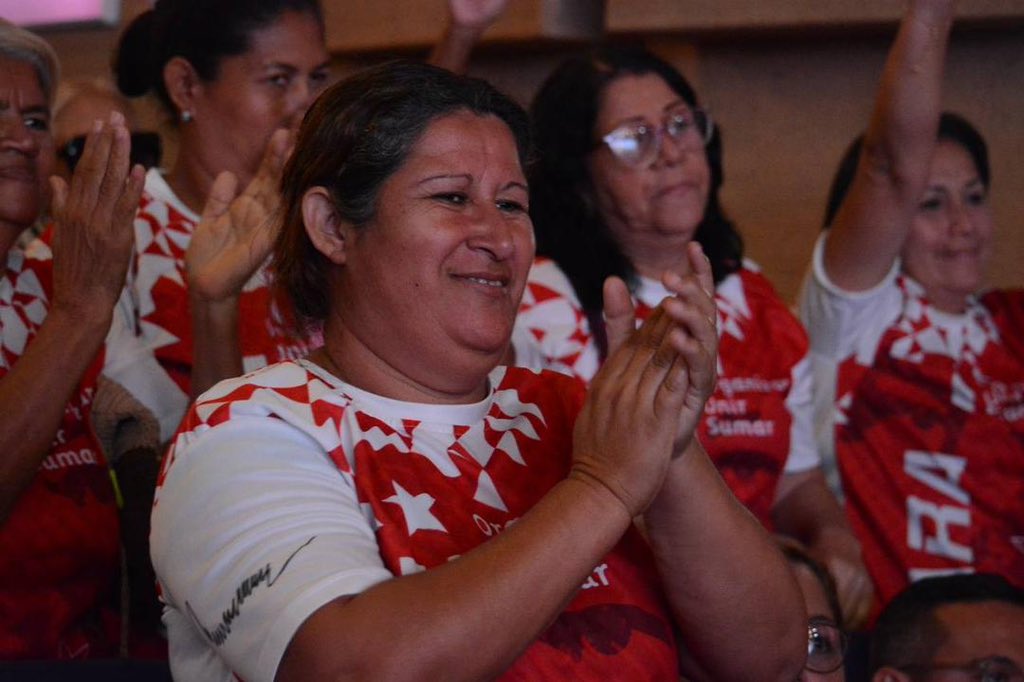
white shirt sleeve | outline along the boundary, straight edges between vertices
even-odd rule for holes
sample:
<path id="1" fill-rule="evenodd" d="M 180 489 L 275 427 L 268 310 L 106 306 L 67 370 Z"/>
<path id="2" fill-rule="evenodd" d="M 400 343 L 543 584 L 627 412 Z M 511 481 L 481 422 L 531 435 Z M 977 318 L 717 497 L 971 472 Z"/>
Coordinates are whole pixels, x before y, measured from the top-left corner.
<path id="1" fill-rule="evenodd" d="M 168 442 L 176 431 L 189 404 L 189 398 L 159 364 L 152 352 L 134 332 L 132 326 L 133 314 L 129 291 L 126 287 L 122 293 L 114 309 L 111 327 L 106 337 L 103 374 L 121 385 L 152 413 L 159 423 L 161 444 Z"/>
<path id="2" fill-rule="evenodd" d="M 800 298 L 800 317 L 809 332 L 812 354 L 839 360 L 846 358 L 862 347 L 877 348 L 877 340 L 900 312 L 901 293 L 894 283 L 900 270 L 900 261 L 896 261 L 883 280 L 871 289 L 855 292 L 844 290 L 829 279 L 824 266 L 824 247 L 828 234 L 826 230 L 818 239 L 813 252 L 811 273 L 805 279 Z M 863 343 L 871 337 L 873 342 Z"/>
<path id="3" fill-rule="evenodd" d="M 871 289 L 859 292 L 848 292 L 829 280 L 824 265 L 824 245 L 829 233 L 825 230 L 818 239 L 813 252 L 811 269 L 805 278 L 799 298 L 799 315 L 809 334 L 812 368 L 814 433 L 823 470 L 830 487 L 841 501 L 844 497 L 836 460 L 834 438 L 837 373 L 840 362 L 856 353 L 865 364 L 869 363 L 881 336 L 901 310 L 901 293 L 895 283 L 901 266 L 898 259 L 882 281 Z"/>
<path id="4" fill-rule="evenodd" d="M 557 264 L 547 259 L 538 259 L 531 268 L 528 283 L 517 316 L 512 336 L 516 365 L 533 369 L 548 369 L 579 378 L 587 383 L 592 379 L 600 366 L 600 354 L 589 330 L 589 324 L 570 281 Z"/>
<path id="5" fill-rule="evenodd" d="M 234 673 L 249 682 L 272 681 L 288 644 L 306 618 L 337 597 L 356 594 L 393 576 L 381 562 L 372 522 L 361 509 L 350 477 L 337 468 L 319 445 L 308 435 L 279 419 L 240 416 L 218 425 L 180 435 L 168 457 L 172 457 L 154 507 L 150 549 L 166 607 L 164 618 L 171 644 L 171 668 L 176 680 L 231 680 Z"/>
<path id="6" fill-rule="evenodd" d="M 814 427 L 812 393 L 812 376 L 810 359 L 806 355 L 791 370 L 791 389 L 786 399 L 786 406 L 791 416 L 790 449 L 784 468 L 784 473 L 793 473 L 805 471 L 819 467 L 821 463 L 814 435 Z"/>

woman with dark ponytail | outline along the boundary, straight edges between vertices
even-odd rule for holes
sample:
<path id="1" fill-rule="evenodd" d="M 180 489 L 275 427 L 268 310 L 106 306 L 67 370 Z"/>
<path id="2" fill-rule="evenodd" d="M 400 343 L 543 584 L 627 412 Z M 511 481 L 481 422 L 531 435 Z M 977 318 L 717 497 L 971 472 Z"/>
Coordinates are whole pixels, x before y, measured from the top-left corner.
<path id="1" fill-rule="evenodd" d="M 135 251 L 124 311 L 168 375 L 160 378 L 172 390 L 195 395 L 218 379 L 306 352 L 306 343 L 291 332 L 287 314 L 272 298 L 260 258 L 239 281 L 210 283 L 203 275 L 217 269 L 218 259 L 233 248 L 264 254 L 272 232 L 272 218 L 277 201 L 277 179 L 287 153 L 289 130 L 294 128 L 328 80 L 328 56 L 325 46 L 322 10 L 317 0 L 159 0 L 153 9 L 139 16 L 122 34 L 114 64 L 118 88 L 129 97 L 153 93 L 177 125 L 179 145 L 177 157 L 166 171 L 150 170 L 135 223 Z M 246 209 L 227 230 L 202 230 L 203 239 L 191 240 L 199 220 L 220 218 L 237 195 Z M 181 413 L 163 417 L 176 421 Z"/>

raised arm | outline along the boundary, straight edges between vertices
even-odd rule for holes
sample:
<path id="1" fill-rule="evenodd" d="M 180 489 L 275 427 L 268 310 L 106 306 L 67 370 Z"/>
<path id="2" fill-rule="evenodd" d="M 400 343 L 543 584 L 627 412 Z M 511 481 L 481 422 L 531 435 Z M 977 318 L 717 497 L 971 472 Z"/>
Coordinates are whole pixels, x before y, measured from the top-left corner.
<path id="1" fill-rule="evenodd" d="M 62 180 L 53 177 L 53 211 L 56 221 L 53 249 L 53 300 L 45 320 L 31 344 L 0 382 L 0 520 L 4 522 L 22 491 L 28 486 L 50 448 L 72 392 L 100 349 L 125 278 L 132 248 L 132 221 L 142 193 L 143 169 L 139 166 L 129 169 L 130 138 L 122 115 L 114 113 L 108 123 L 95 123 L 70 187 Z"/>
<path id="2" fill-rule="evenodd" d="M 677 315 L 690 334 L 681 357 L 687 365 L 688 394 L 680 421 L 674 457 L 668 467 L 663 486 L 644 515 L 645 525 L 683 642 L 682 659 L 684 677 L 694 680 L 758 680 L 795 679 L 803 665 L 806 648 L 806 622 L 801 596 L 784 559 L 763 527 L 734 497 L 694 435 L 705 401 L 714 387 L 717 340 L 713 282 L 710 263 L 695 242 L 690 244 L 690 265 L 696 276 L 684 279 L 674 275 L 666 276 L 665 285 L 677 295 L 661 305 L 680 308 Z M 609 315 L 609 342 L 615 344 L 618 334 Z"/>
<path id="3" fill-rule="evenodd" d="M 897 258 L 908 233 L 911 219 L 927 181 L 941 110 L 941 90 L 946 49 L 955 11 L 956 0 L 911 0 L 886 63 L 859 161 L 849 192 L 838 211 L 825 244 L 824 265 L 829 278 L 844 290 L 857 291 L 869 289 L 883 280 Z"/>
<path id="4" fill-rule="evenodd" d="M 269 142 L 257 174 L 240 194 L 237 178 L 229 172 L 222 172 L 214 182 L 186 254 L 186 266 L 193 330 L 192 398 L 196 397 L 220 380 L 240 375 L 243 371 L 241 343 L 239 335 L 239 298 L 245 284 L 267 259 L 278 227 L 279 187 L 280 175 L 290 151 L 291 138 L 289 132 L 283 129 L 275 132 Z"/>
<path id="5" fill-rule="evenodd" d="M 448 0 L 448 20 L 440 42 L 435 46 L 428 59 L 429 63 L 459 74 L 466 73 L 471 52 L 488 27 L 496 21 L 506 7 L 508 0 Z"/>

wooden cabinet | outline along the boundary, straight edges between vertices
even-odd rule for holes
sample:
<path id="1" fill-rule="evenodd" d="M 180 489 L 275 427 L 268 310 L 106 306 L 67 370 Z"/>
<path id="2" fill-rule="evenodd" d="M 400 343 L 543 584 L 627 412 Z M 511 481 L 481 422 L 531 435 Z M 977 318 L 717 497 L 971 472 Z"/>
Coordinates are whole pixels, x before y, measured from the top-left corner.
<path id="1" fill-rule="evenodd" d="M 907 3 L 891 0 L 607 0 L 606 26 L 609 33 L 671 32 L 676 33 L 739 30 L 816 28 L 895 23 L 903 13 Z M 970 0 L 959 3 L 958 22 L 1002 23 L 1009 19 L 1024 24 L 1024 0 Z"/>
<path id="2" fill-rule="evenodd" d="M 392 0 L 388 2 L 377 0 L 325 0 L 324 5 L 329 51 L 339 55 L 420 49 L 434 44 L 442 33 L 446 18 L 446 0 Z M 511 0 L 503 16 L 484 36 L 484 41 L 502 43 L 586 40 L 601 35 L 603 23 L 602 3 L 591 0 Z"/>

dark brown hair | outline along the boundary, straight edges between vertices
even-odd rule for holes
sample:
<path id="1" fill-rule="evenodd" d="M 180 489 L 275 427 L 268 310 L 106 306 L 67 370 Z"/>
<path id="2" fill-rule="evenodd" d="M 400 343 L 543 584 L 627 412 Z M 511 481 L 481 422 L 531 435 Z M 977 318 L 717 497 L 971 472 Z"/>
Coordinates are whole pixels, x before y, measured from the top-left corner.
<path id="1" fill-rule="evenodd" d="M 307 113 L 300 128 L 295 149 L 282 176 L 283 226 L 274 248 L 274 269 L 277 285 L 290 299 L 298 315 L 307 323 L 325 320 L 330 309 L 329 274 L 333 264 L 314 247 L 306 232 L 302 215 L 302 198 L 309 189 L 319 186 L 327 190 L 341 219 L 360 227 L 375 216 L 377 197 L 384 182 L 400 167 L 431 121 L 461 110 L 497 117 L 508 126 L 516 141 L 520 162 L 525 168 L 529 147 L 529 130 L 526 114 L 518 105 L 483 80 L 456 75 L 446 70 L 416 62 L 396 61 L 367 69 L 326 89 Z"/>

